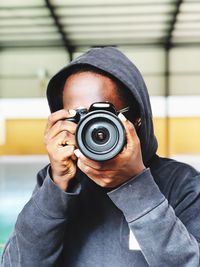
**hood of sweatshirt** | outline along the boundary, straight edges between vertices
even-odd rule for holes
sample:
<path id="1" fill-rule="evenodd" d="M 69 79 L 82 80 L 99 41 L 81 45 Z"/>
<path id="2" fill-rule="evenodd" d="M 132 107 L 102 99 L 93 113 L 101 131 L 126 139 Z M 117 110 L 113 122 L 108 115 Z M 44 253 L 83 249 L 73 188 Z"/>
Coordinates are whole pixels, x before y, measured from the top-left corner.
<path id="1" fill-rule="evenodd" d="M 51 112 L 54 112 L 62 108 L 61 102 L 62 100 L 62 93 L 64 85 L 66 79 L 70 74 L 71 69 L 76 65 L 81 65 L 85 64 L 93 66 L 108 73 L 112 76 L 121 81 L 131 92 L 138 103 L 140 108 L 141 122 L 141 126 L 137 136 L 139 136 L 141 145 L 143 160 L 146 165 L 148 162 L 155 154 L 157 149 L 157 141 L 154 132 L 152 118 L 152 114 L 149 96 L 146 86 L 141 74 L 135 65 L 121 52 L 117 49 L 112 47 L 106 47 L 104 48 L 95 48 L 91 49 L 71 62 L 62 69 L 54 76 L 50 79 L 47 89 L 47 98 L 48 102 Z"/>

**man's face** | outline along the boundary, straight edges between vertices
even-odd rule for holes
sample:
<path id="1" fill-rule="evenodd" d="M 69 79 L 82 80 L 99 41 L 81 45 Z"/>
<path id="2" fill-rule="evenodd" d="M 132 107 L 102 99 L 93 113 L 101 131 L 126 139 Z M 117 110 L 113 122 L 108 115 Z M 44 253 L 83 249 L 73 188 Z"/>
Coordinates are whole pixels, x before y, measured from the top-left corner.
<path id="1" fill-rule="evenodd" d="M 77 73 L 70 76 L 67 80 L 64 86 L 63 101 L 64 109 L 76 109 L 82 107 L 89 108 L 92 103 L 97 102 L 102 102 L 107 101 L 113 104 L 118 111 L 126 106 L 126 102 L 125 104 L 118 96 L 115 82 L 109 78 L 105 76 L 91 72 L 83 72 L 81 73 Z"/>

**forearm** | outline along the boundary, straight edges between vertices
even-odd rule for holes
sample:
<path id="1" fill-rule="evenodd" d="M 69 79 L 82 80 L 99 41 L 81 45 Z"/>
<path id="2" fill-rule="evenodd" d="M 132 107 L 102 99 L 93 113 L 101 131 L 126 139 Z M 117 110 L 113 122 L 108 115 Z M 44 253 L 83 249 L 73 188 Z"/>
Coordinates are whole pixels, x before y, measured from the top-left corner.
<path id="1" fill-rule="evenodd" d="M 187 266 L 199 267 L 199 246 L 197 241 L 188 231 L 181 221 L 176 216 L 172 207 L 168 205 L 168 202 L 162 194 L 153 179 L 149 170 L 146 170 L 134 180 L 130 181 L 119 188 L 109 193 L 110 197 L 117 207 L 122 210 L 131 230 L 135 236 L 139 244 L 145 258 L 149 265 L 153 267 L 164 266 L 189 267 Z"/>
<path id="2" fill-rule="evenodd" d="M 43 266 L 54 266 L 62 251 L 63 241 L 69 214 L 69 210 L 76 204 L 77 195 L 79 194 L 80 188 L 77 188 L 76 193 L 64 193 L 58 186 L 54 184 L 50 177 L 46 177 L 42 186 L 35 192 L 18 217 L 13 235 L 11 237 L 5 249 L 3 256 L 3 266 L 21 266 L 19 267 L 32 266 L 36 267 Z"/>

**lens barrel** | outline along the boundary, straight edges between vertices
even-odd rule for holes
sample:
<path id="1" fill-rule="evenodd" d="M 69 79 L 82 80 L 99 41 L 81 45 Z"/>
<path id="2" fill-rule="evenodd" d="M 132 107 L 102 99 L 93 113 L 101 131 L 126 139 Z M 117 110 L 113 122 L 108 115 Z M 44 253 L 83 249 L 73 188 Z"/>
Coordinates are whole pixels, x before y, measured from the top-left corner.
<path id="1" fill-rule="evenodd" d="M 125 142 L 125 130 L 123 125 L 117 116 L 111 112 L 104 110 L 94 111 L 90 112 L 82 118 L 77 127 L 76 134 L 76 139 L 77 145 L 81 152 L 87 157 L 93 160 L 98 161 L 105 161 L 111 159 L 121 152 L 124 146 Z"/>

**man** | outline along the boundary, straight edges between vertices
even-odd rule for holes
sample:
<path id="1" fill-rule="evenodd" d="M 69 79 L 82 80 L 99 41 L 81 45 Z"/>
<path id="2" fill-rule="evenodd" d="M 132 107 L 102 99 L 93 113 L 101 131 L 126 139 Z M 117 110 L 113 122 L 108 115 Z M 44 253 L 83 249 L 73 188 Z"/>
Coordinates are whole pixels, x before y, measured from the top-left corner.
<path id="1" fill-rule="evenodd" d="M 45 143 L 51 164 L 38 173 L 37 185 L 31 198 L 18 217 L 14 232 L 5 249 L 3 257 L 3 266 L 27 266 L 120 267 L 144 266 L 159 267 L 169 266 L 178 267 L 199 267 L 200 213 L 200 176 L 198 172 L 188 165 L 156 156 L 157 143 L 153 130 L 151 109 L 145 84 L 139 71 L 121 52 L 113 47 L 92 49 L 72 62 L 52 78 L 47 89 L 48 102 L 52 113 L 49 117 L 45 133 Z M 77 147 L 75 136 L 77 124 L 66 119 L 75 116 L 77 108 L 82 107 L 88 108 L 92 103 L 109 101 L 119 111 L 129 107 L 129 112 L 118 115 L 126 131 L 126 143 L 122 151 L 113 158 L 107 161 L 100 162 L 92 160 L 84 156 Z"/>

